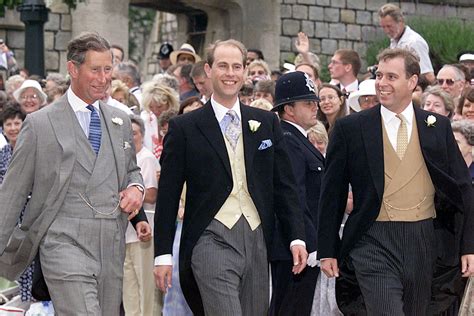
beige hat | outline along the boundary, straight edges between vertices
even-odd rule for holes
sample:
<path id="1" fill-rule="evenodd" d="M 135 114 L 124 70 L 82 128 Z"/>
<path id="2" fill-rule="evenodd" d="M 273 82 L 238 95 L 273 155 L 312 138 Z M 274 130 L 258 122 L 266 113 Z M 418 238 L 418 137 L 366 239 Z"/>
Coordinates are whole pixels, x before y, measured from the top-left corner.
<path id="1" fill-rule="evenodd" d="M 47 96 L 43 91 L 39 82 L 35 80 L 27 79 L 22 84 L 18 89 L 13 92 L 13 97 L 14 97 L 16 101 L 20 103 L 20 98 L 25 89 L 29 88 L 33 88 L 37 90 L 37 93 L 41 95 L 43 102 L 41 103 L 45 103 L 47 100 Z"/>
<path id="2" fill-rule="evenodd" d="M 195 61 L 195 63 L 201 60 L 200 56 L 195 53 L 195 49 L 190 44 L 186 43 L 183 43 L 179 50 L 173 51 L 170 55 L 170 60 L 173 65 L 175 65 L 177 62 L 178 56 L 181 54 L 186 54 L 194 57 Z"/>

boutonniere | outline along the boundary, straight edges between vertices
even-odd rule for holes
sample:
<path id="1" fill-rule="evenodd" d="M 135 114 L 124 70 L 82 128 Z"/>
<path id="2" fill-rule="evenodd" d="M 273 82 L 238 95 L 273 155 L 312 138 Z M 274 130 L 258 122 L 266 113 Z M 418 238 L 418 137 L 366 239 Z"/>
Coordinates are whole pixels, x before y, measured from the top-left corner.
<path id="1" fill-rule="evenodd" d="M 436 117 L 432 115 L 429 115 L 426 120 L 427 121 L 425 121 L 428 127 L 434 127 L 436 122 Z"/>
<path id="2" fill-rule="evenodd" d="M 259 128 L 261 124 L 261 122 L 254 120 L 250 120 L 248 121 L 250 130 L 255 133 Z"/>
<path id="3" fill-rule="evenodd" d="M 131 147 L 130 143 L 126 141 L 125 140 L 123 147 L 124 150 L 130 149 Z"/>
<path id="4" fill-rule="evenodd" d="M 123 125 L 123 120 L 121 118 L 117 117 L 113 117 L 112 120 L 113 123 L 120 126 Z"/>

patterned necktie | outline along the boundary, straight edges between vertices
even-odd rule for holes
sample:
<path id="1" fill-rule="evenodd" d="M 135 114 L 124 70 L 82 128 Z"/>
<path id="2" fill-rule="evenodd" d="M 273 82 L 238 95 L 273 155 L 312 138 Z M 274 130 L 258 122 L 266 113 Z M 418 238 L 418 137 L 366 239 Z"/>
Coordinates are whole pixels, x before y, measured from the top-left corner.
<path id="1" fill-rule="evenodd" d="M 241 133 L 241 129 L 240 120 L 235 111 L 233 110 L 229 110 L 223 120 L 227 120 L 227 124 L 225 127 L 224 134 L 226 138 L 229 142 L 235 152 L 235 150 L 238 141 L 238 139 Z"/>
<path id="2" fill-rule="evenodd" d="M 100 148 L 101 140 L 101 125 L 99 116 L 96 109 L 91 105 L 87 105 L 87 109 L 91 111 L 91 115 L 89 129 L 89 136 L 88 138 L 91 145 L 96 154 L 98 154 Z"/>
<path id="3" fill-rule="evenodd" d="M 396 152 L 400 159 L 403 159 L 403 157 L 407 148 L 408 144 L 408 137 L 407 126 L 405 117 L 401 114 L 397 114 L 396 117 L 400 119 L 401 121 L 400 125 L 398 129 L 397 138 L 397 148 Z"/>

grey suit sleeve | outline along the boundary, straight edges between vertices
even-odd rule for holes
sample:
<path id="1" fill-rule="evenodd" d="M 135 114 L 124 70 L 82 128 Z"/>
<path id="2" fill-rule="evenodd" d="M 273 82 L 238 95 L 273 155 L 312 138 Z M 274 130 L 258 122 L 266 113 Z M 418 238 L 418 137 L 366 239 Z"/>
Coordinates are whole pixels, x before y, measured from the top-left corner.
<path id="1" fill-rule="evenodd" d="M 24 122 L 22 126 L 6 176 L 3 183 L 0 187 L 0 254 L 3 254 L 4 250 L 15 227 L 22 209 L 26 202 L 33 185 L 35 174 L 35 163 L 36 157 L 37 139 L 35 130 L 34 121 L 27 118 Z"/>

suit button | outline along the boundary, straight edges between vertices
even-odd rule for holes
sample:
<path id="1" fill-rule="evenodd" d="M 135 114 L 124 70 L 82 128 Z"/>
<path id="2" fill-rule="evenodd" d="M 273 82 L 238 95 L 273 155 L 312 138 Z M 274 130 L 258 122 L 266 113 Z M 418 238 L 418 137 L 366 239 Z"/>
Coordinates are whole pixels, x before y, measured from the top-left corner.
<path id="1" fill-rule="evenodd" d="M 322 171 L 320 170 L 323 168 L 319 167 L 317 169 L 318 171 Z"/>
<path id="2" fill-rule="evenodd" d="M 231 191 L 231 187 L 229 186 L 228 185 L 226 189 L 228 189 L 226 190 L 230 192 Z"/>

